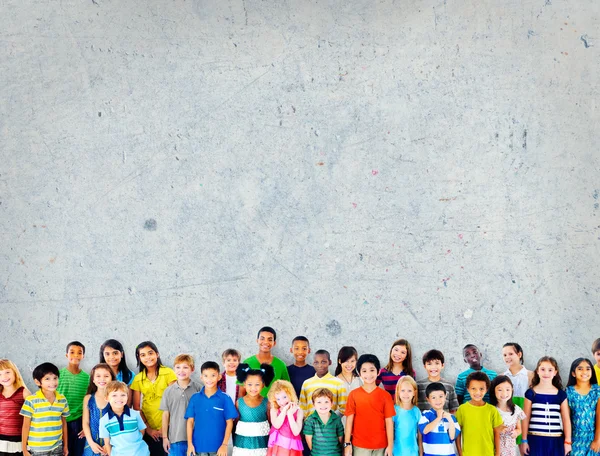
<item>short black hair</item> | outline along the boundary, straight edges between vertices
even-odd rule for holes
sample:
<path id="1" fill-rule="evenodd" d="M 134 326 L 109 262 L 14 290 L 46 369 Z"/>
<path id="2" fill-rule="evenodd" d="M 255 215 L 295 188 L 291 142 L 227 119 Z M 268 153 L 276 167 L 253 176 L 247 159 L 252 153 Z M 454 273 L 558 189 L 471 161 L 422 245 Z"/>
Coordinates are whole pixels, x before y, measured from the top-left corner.
<path id="1" fill-rule="evenodd" d="M 39 382 L 48 374 L 53 374 L 59 377 L 60 375 L 58 367 L 51 363 L 45 362 L 35 367 L 32 374 L 33 379 Z"/>
<path id="2" fill-rule="evenodd" d="M 315 352 L 315 356 L 318 355 L 323 355 L 327 356 L 327 357 L 330 361 L 331 359 L 330 353 L 326 350 L 322 349 L 320 349 Z"/>
<path id="3" fill-rule="evenodd" d="M 307 342 L 308 345 L 309 343 L 309 341 L 307 337 L 303 336 L 296 336 L 292 341 L 292 345 L 297 341 L 302 341 Z"/>
<path id="4" fill-rule="evenodd" d="M 370 363 L 374 365 L 377 370 L 378 371 L 379 371 L 381 367 L 379 359 L 375 355 L 371 354 L 363 354 L 358 358 L 357 365 L 357 371 L 360 372 L 362 365 L 366 363 Z"/>
<path id="5" fill-rule="evenodd" d="M 439 360 L 443 364 L 445 363 L 445 359 L 443 353 L 437 349 L 433 349 L 426 352 L 425 353 L 422 358 L 423 364 L 424 365 L 428 362 Z"/>
<path id="6" fill-rule="evenodd" d="M 475 381 L 482 381 L 486 383 L 486 388 L 489 392 L 491 384 L 489 377 L 488 376 L 488 375 L 481 371 L 476 371 L 471 373 L 467 376 L 466 383 L 466 388 L 468 389 L 470 382 Z"/>
<path id="7" fill-rule="evenodd" d="M 478 347 L 474 344 L 468 344 L 464 346 L 462 350 L 464 354 L 464 351 L 469 348 L 475 348 L 479 351 L 480 351 Z"/>
<path id="8" fill-rule="evenodd" d="M 85 353 L 85 347 L 81 342 L 77 341 L 72 341 L 68 343 L 66 347 L 66 352 L 68 353 L 70 347 L 73 346 L 81 347 L 83 351 L 84 355 Z"/>
<path id="9" fill-rule="evenodd" d="M 276 337 L 276 332 L 272 327 L 268 326 L 265 326 L 260 329 L 259 330 L 257 334 L 257 340 L 260 336 L 260 333 L 263 332 L 267 332 L 273 334 L 274 339 L 276 342 L 277 335 Z"/>
<path id="10" fill-rule="evenodd" d="M 215 370 L 219 373 L 220 373 L 220 368 L 218 363 L 213 361 L 205 361 L 201 366 L 200 371 L 201 373 L 205 371 L 210 369 Z"/>
<path id="11" fill-rule="evenodd" d="M 447 395 L 447 391 L 445 387 L 442 383 L 438 382 L 431 382 L 426 388 L 426 397 L 429 397 L 432 392 L 438 391 L 442 392 Z"/>

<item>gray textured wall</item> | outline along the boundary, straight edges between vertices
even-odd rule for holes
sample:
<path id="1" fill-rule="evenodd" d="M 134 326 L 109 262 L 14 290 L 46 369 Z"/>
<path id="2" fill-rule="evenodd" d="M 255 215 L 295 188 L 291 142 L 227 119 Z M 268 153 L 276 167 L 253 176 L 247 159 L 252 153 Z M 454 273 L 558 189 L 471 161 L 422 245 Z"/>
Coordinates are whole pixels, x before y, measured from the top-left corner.
<path id="1" fill-rule="evenodd" d="M 474 341 L 486 350 L 487 366 L 501 370 L 500 344 L 512 339 L 523 343 L 530 364 L 546 352 L 560 358 L 563 368 L 576 356 L 588 354 L 592 339 L 600 336 L 598 314 L 600 223 L 598 131 L 600 4 L 597 0 L 410 1 L 184 0 L 73 1 L 5 0 L 0 3 L 0 230 L 1 355 L 15 360 L 27 375 L 35 364 L 48 359 L 64 365 L 64 344 L 75 337 L 88 345 L 87 370 L 94 365 L 99 344 L 107 337 L 122 339 L 131 358 L 136 342 L 154 339 L 169 365 L 177 352 L 190 351 L 203 361 L 233 345 L 252 355 L 256 328 L 269 323 L 281 331 L 276 353 L 289 361 L 289 340 L 300 332 L 310 337 L 314 347 L 336 351 L 345 343 L 386 358 L 390 343 L 399 335 L 412 341 L 417 362 L 424 350 L 437 346 L 447 353 L 448 378 L 463 370 L 461 346 Z"/>

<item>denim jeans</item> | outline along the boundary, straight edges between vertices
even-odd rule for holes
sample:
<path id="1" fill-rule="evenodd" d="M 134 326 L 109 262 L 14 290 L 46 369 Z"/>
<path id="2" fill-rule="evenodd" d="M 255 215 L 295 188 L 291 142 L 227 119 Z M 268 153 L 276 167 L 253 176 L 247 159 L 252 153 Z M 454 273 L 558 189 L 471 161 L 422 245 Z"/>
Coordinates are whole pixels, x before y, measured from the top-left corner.
<path id="1" fill-rule="evenodd" d="M 171 443 L 170 446 L 169 456 L 187 456 L 187 448 L 188 446 L 186 441 L 181 441 L 179 442 Z"/>

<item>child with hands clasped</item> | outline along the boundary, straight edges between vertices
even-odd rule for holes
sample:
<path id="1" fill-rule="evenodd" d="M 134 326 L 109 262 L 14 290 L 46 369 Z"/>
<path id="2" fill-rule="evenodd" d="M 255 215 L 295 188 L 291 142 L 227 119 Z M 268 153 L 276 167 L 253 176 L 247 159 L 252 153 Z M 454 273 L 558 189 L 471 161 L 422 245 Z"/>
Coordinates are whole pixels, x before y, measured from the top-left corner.
<path id="1" fill-rule="evenodd" d="M 301 456 L 303 449 L 301 438 L 301 433 L 304 414 L 298 403 L 298 399 L 292 384 L 289 381 L 279 380 L 273 383 L 269 391 L 269 400 L 271 405 L 270 414 L 272 427 L 270 433 L 268 444 L 268 456 L 276 456 L 280 454 L 287 456 Z"/>
<path id="2" fill-rule="evenodd" d="M 85 456 L 91 456 L 97 454 L 105 454 L 104 443 L 99 434 L 100 420 L 102 414 L 108 403 L 107 399 L 106 388 L 111 381 L 115 381 L 115 375 L 110 366 L 104 363 L 101 363 L 94 366 L 90 374 L 90 380 L 86 395 L 83 400 L 83 410 L 82 421 L 83 431 L 86 438 L 86 443 L 83 454 Z"/>
<path id="3" fill-rule="evenodd" d="M 490 404 L 496 406 L 502 418 L 504 426 L 504 430 L 500 434 L 500 456 L 515 456 L 516 440 L 521 434 L 522 430 L 521 422 L 525 417 L 523 410 L 513 402 L 513 385 L 509 377 L 504 375 L 499 375 L 491 382 L 490 395 Z"/>
<path id="4" fill-rule="evenodd" d="M 31 393 L 25 386 L 19 370 L 13 362 L 7 359 L 0 359 L 0 455 L 22 454 L 22 436 L 23 418 L 19 413 L 23 405 L 25 400 Z"/>
<path id="5" fill-rule="evenodd" d="M 592 363 L 588 358 L 578 358 L 572 363 L 566 392 L 571 413 L 573 439 L 571 456 L 595 456 L 600 455 L 600 390 Z"/>
<path id="6" fill-rule="evenodd" d="M 570 413 L 566 394 L 563 390 L 557 362 L 554 358 L 545 356 L 538 361 L 532 381 L 532 387 L 526 391 L 525 396 L 524 410 L 526 417 L 523 421 L 523 436 L 521 447 L 523 453 L 532 456 L 563 456 L 571 452 L 571 428 Z"/>
<path id="7" fill-rule="evenodd" d="M 420 435 L 418 431 L 418 424 L 421 418 L 421 414 L 417 405 L 417 399 L 418 393 L 417 384 L 411 376 L 404 376 L 397 383 L 395 395 L 395 410 L 396 414 L 393 418 L 394 426 L 394 441 L 393 456 L 419 456 L 419 447 Z"/>
<path id="8" fill-rule="evenodd" d="M 418 428 L 422 437 L 423 456 L 428 456 L 455 455 L 454 443 L 460 434 L 461 429 L 455 417 L 444 409 L 447 398 L 447 392 L 445 386 L 439 382 L 432 382 L 426 388 L 425 394 L 431 409 L 423 412 L 418 423 Z"/>

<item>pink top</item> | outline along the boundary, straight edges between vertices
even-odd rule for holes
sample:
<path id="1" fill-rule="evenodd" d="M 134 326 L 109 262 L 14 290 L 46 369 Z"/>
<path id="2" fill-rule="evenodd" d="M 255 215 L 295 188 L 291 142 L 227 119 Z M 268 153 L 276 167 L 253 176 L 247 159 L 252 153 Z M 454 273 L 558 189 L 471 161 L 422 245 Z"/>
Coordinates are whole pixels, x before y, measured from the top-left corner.
<path id="1" fill-rule="evenodd" d="M 289 417 L 286 417 L 283 423 L 279 429 L 277 429 L 273 426 L 271 427 L 268 444 L 269 448 L 276 446 L 287 449 L 303 451 L 303 447 L 300 435 L 295 436 L 290 428 Z M 298 410 L 293 415 L 295 420 L 297 418 Z"/>

